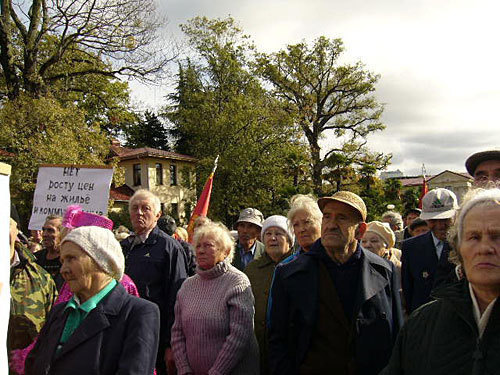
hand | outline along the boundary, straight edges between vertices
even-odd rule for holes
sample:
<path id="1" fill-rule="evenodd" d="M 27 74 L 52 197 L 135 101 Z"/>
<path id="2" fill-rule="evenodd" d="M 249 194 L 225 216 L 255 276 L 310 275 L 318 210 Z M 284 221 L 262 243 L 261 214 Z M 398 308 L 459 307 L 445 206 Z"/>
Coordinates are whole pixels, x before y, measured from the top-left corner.
<path id="1" fill-rule="evenodd" d="M 172 350 L 169 346 L 165 351 L 165 355 L 164 359 L 166 364 L 167 370 L 167 374 L 170 375 L 176 375 L 177 373 L 175 362 Z"/>

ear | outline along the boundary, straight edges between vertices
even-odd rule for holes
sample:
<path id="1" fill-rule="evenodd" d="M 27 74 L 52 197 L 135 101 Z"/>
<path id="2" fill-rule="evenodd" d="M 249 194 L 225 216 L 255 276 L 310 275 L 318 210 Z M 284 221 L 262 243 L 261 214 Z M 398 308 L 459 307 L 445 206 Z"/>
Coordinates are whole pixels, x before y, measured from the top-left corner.
<path id="1" fill-rule="evenodd" d="M 364 222 L 362 222 L 358 224 L 358 227 L 356 231 L 355 236 L 356 240 L 361 240 L 361 239 L 365 233 L 367 228 L 367 224 Z"/>

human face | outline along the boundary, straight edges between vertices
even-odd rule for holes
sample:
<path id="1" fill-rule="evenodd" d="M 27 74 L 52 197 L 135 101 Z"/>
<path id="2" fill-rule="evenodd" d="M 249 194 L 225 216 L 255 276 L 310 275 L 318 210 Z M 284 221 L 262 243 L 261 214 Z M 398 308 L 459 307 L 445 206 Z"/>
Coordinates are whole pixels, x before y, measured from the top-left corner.
<path id="1" fill-rule="evenodd" d="M 230 251 L 225 251 L 220 248 L 220 244 L 213 235 L 207 234 L 199 239 L 195 245 L 196 259 L 198 266 L 202 269 L 207 270 L 212 268 L 218 263 L 224 260 L 228 255 Z"/>
<path id="2" fill-rule="evenodd" d="M 485 288 L 493 288 L 500 291 L 500 206 L 495 207 L 475 207 L 471 209 L 464 219 L 462 237 L 459 251 L 462 258 L 465 272 L 470 283 L 474 286 Z"/>
<path id="3" fill-rule="evenodd" d="M 270 227 L 266 229 L 263 237 L 265 248 L 266 253 L 276 262 L 290 249 L 290 244 L 288 236 L 284 230 L 280 228 L 276 227 Z"/>
<path id="4" fill-rule="evenodd" d="M 45 248 L 49 250 L 53 250 L 58 248 L 60 243 L 60 231 L 59 229 L 61 225 L 61 220 L 57 219 L 53 219 L 51 220 L 47 220 L 42 228 L 42 244 Z"/>
<path id="5" fill-rule="evenodd" d="M 435 237 L 442 241 L 446 240 L 447 233 L 449 228 L 451 224 L 451 219 L 429 219 L 431 220 L 426 220 L 429 230 L 432 231 Z"/>
<path id="6" fill-rule="evenodd" d="M 40 230 L 31 230 L 31 236 L 33 241 L 38 243 L 41 242 L 42 238 L 42 231 Z"/>
<path id="7" fill-rule="evenodd" d="M 407 214 L 406 219 L 406 224 L 404 225 L 409 226 L 412 222 L 419 217 L 419 214 L 418 214 L 414 212 L 411 212 Z"/>
<path id="8" fill-rule="evenodd" d="M 382 256 L 386 250 L 386 246 L 384 242 L 381 237 L 377 234 L 373 232 L 370 231 L 365 233 L 361 241 L 361 245 L 364 249 L 368 250 L 373 253 Z"/>
<path id="9" fill-rule="evenodd" d="M 243 247 L 246 252 L 253 246 L 255 242 L 258 238 L 260 234 L 261 228 L 253 223 L 245 222 L 239 222 L 236 229 L 238 233 L 239 242 Z"/>
<path id="10" fill-rule="evenodd" d="M 311 247 L 314 243 L 321 235 L 321 229 L 319 224 L 312 220 L 311 216 L 307 212 L 303 210 L 298 210 L 294 215 L 291 222 L 297 241 L 303 250 L 309 251 Z"/>
<path id="11" fill-rule="evenodd" d="M 355 249 L 357 242 L 363 234 L 365 230 L 357 230 L 357 225 L 360 221 L 354 209 L 343 203 L 335 201 L 330 201 L 324 206 L 321 230 L 321 242 L 329 254 L 344 253 Z"/>
<path id="12" fill-rule="evenodd" d="M 79 297 L 88 295 L 91 292 L 94 275 L 98 271 L 97 267 L 93 265 L 93 260 L 84 252 L 80 246 L 70 241 L 65 241 L 61 247 L 60 259 L 62 265 L 60 271 L 63 278 L 67 283 L 72 292 L 76 294 Z"/>
<path id="13" fill-rule="evenodd" d="M 427 225 L 421 225 L 417 227 L 412 231 L 411 232 L 412 237 L 415 237 L 428 232 L 429 228 L 428 229 Z"/>
<path id="14" fill-rule="evenodd" d="M 151 198 L 145 197 L 137 197 L 132 203 L 130 210 L 130 217 L 133 229 L 136 234 L 140 235 L 146 233 L 150 231 L 155 227 L 158 220 L 161 215 L 161 212 L 155 213 L 153 203 Z"/>
<path id="15" fill-rule="evenodd" d="M 488 160 L 479 164 L 476 168 L 474 175 L 474 185 L 481 186 L 486 185 L 490 181 L 494 181 L 492 182 L 500 181 L 500 160 Z"/>

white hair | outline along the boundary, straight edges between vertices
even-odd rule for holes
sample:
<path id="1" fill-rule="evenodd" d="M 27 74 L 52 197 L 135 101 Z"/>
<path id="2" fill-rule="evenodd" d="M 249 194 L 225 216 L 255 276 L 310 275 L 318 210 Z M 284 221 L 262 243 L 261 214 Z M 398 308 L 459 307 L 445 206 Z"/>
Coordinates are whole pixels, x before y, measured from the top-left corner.
<path id="1" fill-rule="evenodd" d="M 300 211 L 304 211 L 313 222 L 317 225 L 321 226 L 322 217 L 322 213 L 316 201 L 313 197 L 309 195 L 298 194 L 293 196 L 290 200 L 290 210 L 288 211 L 287 216 L 291 232 L 293 233 L 293 224 L 292 222 L 295 215 Z"/>
<path id="2" fill-rule="evenodd" d="M 134 201 L 140 198 L 145 198 L 151 201 L 154 211 L 154 215 L 158 214 L 161 210 L 161 202 L 157 195 L 146 189 L 138 189 L 133 195 L 130 199 L 129 204 L 129 213 L 130 211 Z"/>

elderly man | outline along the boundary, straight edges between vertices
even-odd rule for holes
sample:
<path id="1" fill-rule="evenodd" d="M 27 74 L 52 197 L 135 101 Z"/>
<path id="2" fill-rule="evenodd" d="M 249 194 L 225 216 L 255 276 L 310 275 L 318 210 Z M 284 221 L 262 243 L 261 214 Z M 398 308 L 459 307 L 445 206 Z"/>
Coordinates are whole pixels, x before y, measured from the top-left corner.
<path id="1" fill-rule="evenodd" d="M 403 321 L 399 293 L 399 280 L 393 264 L 361 248 L 359 241 L 366 230 L 366 206 L 360 197 L 350 192 L 340 191 L 331 196 L 319 199 L 318 204 L 323 214 L 321 236 L 308 252 L 301 254 L 294 260 L 277 266 L 271 291 L 268 328 L 269 332 L 269 359 L 272 374 L 376 374 L 387 364 L 395 339 Z"/>
<path id="2" fill-rule="evenodd" d="M 264 218 L 261 212 L 254 208 L 246 208 L 240 212 L 239 218 L 236 224 L 236 229 L 238 233 L 238 240 L 232 264 L 236 269 L 242 270 L 253 260 L 264 254 L 264 245 L 259 241 L 262 225 Z"/>
<path id="3" fill-rule="evenodd" d="M 500 181 L 500 150 L 490 150 L 476 153 L 470 156 L 466 161 L 465 165 L 468 172 L 474 179 L 474 184 L 478 186 L 486 185 L 489 182 L 496 182 Z"/>
<path id="4" fill-rule="evenodd" d="M 159 229 L 156 223 L 161 215 L 161 206 L 159 198 L 148 190 L 140 189 L 135 192 L 129 203 L 129 212 L 134 234 L 125 239 L 121 243 L 125 258 L 125 272 L 135 283 L 141 297 L 157 304 L 160 310 L 160 342 L 157 360 L 157 371 L 161 375 L 166 373 L 165 360 L 170 368 L 175 369 L 170 347 L 170 330 L 174 320 L 174 308 L 177 291 L 182 283 L 187 277 L 187 269 L 186 260 L 183 249 L 177 241 Z"/>
<path id="5" fill-rule="evenodd" d="M 402 287 L 407 309 L 410 313 L 422 305 L 430 301 L 430 293 L 434 287 L 444 282 L 454 270 L 454 265 L 449 262 L 448 255 L 450 249 L 446 237 L 453 217 L 458 206 L 456 196 L 452 191 L 441 188 L 430 190 L 423 198 L 421 218 L 427 222 L 429 232 L 419 236 L 411 238 L 403 242 L 402 253 Z"/>
<path id="6" fill-rule="evenodd" d="M 260 350 L 260 359 L 261 375 L 269 374 L 268 353 L 267 344 L 268 338 L 265 324 L 267 311 L 269 292 L 275 268 L 281 261 L 291 255 L 291 251 L 294 241 L 294 237 L 291 231 L 286 217 L 279 215 L 274 215 L 269 217 L 263 222 L 262 233 L 261 237 L 265 247 L 265 253 L 246 267 L 244 272 L 248 277 L 250 281 L 253 294 L 255 298 L 255 308 L 254 327 L 256 336 Z"/>
<path id="7" fill-rule="evenodd" d="M 62 223 L 63 219 L 61 216 L 53 215 L 48 215 L 42 229 L 42 241 L 43 249 L 35 253 L 36 263 L 46 270 L 52 277 L 56 284 L 58 291 L 61 288 L 64 281 L 60 273 L 61 264 L 60 259 L 60 231 L 62 228 Z"/>

